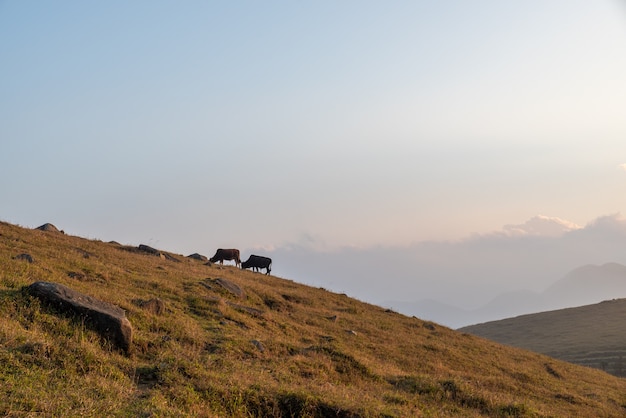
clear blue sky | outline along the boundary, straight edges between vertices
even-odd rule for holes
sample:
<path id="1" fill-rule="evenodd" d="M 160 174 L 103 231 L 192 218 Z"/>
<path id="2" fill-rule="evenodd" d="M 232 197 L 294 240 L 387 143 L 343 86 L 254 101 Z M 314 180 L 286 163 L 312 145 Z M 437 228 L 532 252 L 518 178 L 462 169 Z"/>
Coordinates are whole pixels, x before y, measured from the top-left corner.
<path id="1" fill-rule="evenodd" d="M 537 214 L 559 217 L 580 225 L 600 216 L 624 211 L 626 196 L 626 85 L 626 3 L 622 1 L 316 1 L 312 2 L 204 1 L 0 1 L 0 219 L 32 228 L 48 221 L 74 235 L 133 244 L 143 243 L 182 253 L 211 253 L 216 247 L 271 247 L 310 241 L 329 247 L 391 245 L 434 239 L 455 239 L 500 229 L 504 224 L 522 224 Z"/>

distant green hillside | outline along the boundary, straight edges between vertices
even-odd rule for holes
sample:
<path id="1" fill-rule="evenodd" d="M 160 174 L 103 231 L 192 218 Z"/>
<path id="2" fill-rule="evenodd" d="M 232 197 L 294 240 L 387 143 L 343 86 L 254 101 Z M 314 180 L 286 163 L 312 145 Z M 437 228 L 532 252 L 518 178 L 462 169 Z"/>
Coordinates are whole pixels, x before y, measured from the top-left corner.
<path id="1" fill-rule="evenodd" d="M 530 350 L 574 363 L 601 369 L 617 376 L 626 377 L 626 299 L 617 299 L 596 304 L 527 315 L 465 327 L 459 330 L 501 343 Z"/>
<path id="2" fill-rule="evenodd" d="M 32 230 L 0 222 L 0 415 L 22 417 L 49 416 L 126 417 L 586 417 L 591 416 L 616 417 L 626 415 L 626 381 L 601 371 L 564 362 L 521 349 L 509 347 L 355 300 L 345 295 L 305 286 L 293 281 L 220 265 L 207 266 L 201 261 L 171 253 L 151 254 L 132 247 L 69 236 L 59 232 Z M 58 283 L 123 308 L 134 329 L 131 355 L 124 354 L 93 330 L 88 321 L 46 306 L 22 290 L 38 280 Z M 159 300 L 164 310 L 148 302 Z M 205 256 L 216 249 L 206 249 Z"/>

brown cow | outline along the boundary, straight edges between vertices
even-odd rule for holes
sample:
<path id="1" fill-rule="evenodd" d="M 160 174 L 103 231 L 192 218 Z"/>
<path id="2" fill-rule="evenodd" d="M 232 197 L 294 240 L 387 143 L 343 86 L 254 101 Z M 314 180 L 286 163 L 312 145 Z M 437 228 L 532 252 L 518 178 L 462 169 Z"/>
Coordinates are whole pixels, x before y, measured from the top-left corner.
<path id="1" fill-rule="evenodd" d="M 219 261 L 222 265 L 224 260 L 234 260 L 237 266 L 241 265 L 240 254 L 239 249 L 223 249 L 219 248 L 213 257 L 208 260 L 213 263 L 214 263 Z"/>

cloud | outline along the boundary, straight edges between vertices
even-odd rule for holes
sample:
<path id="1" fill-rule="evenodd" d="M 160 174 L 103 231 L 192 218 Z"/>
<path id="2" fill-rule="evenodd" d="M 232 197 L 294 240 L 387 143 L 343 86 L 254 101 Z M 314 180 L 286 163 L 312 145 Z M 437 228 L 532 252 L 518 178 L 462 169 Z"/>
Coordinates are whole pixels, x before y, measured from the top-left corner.
<path id="1" fill-rule="evenodd" d="M 608 262 L 626 263 L 626 220 L 619 213 L 598 218 L 583 227 L 557 217 L 537 216 L 520 225 L 507 225 L 498 233 L 474 236 L 460 241 L 436 241 L 420 242 L 405 246 L 379 246 L 368 248 L 343 248 L 322 250 L 308 245 L 279 246 L 267 255 L 274 259 L 273 273 L 310 285 L 323 288 L 387 307 L 395 307 L 391 302 L 415 302 L 424 310 L 403 313 L 421 315 L 445 324 L 458 324 L 463 320 L 462 316 L 453 321 L 426 311 L 426 300 L 430 299 L 463 309 L 477 309 L 503 293 L 522 291 L 541 292 L 572 269 L 588 264 L 601 265 Z"/>
<path id="2" fill-rule="evenodd" d="M 622 164 L 618 166 L 621 170 L 626 171 L 626 163 Z"/>
<path id="3" fill-rule="evenodd" d="M 503 230 L 504 234 L 510 236 L 530 236 L 557 237 L 575 230 L 581 229 L 583 227 L 572 222 L 556 217 L 550 217 L 542 215 L 537 215 L 524 223 L 519 225 L 504 225 Z"/>

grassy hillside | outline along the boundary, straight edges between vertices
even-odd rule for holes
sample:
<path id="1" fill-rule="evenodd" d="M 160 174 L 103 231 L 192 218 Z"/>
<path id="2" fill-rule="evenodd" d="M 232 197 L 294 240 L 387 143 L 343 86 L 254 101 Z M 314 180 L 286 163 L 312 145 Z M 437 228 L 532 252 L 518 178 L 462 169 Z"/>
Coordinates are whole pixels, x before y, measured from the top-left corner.
<path id="1" fill-rule="evenodd" d="M 461 331 L 480 336 L 502 343 L 531 350 L 574 363 L 599 368 L 615 375 L 626 377 L 626 299 L 617 299 L 592 305 L 519 316 L 514 318 L 484 323 L 462 328 Z"/>
<path id="2" fill-rule="evenodd" d="M 230 266 L 210 266 L 176 254 L 166 259 L 140 252 L 133 248 L 0 223 L 0 416 L 56 416 L 331 417 L 474 417 L 483 416 L 504 417 L 623 416 L 626 412 L 626 381 L 601 371 L 551 359 L 539 354 L 506 346 L 357 301 L 344 295 L 301 285 L 293 281 L 240 270 Z M 134 329 L 133 353 L 125 356 L 90 328 L 86 321 L 53 311 L 21 290 L 36 280 L 54 281 L 124 308 Z M 216 284 L 217 277 L 237 284 L 246 294 L 239 298 Z M 147 309 L 144 302 L 154 298 L 164 301 L 166 308 L 162 314 Z M 23 252 L 32 255 L 34 263 L 13 258 Z"/>

